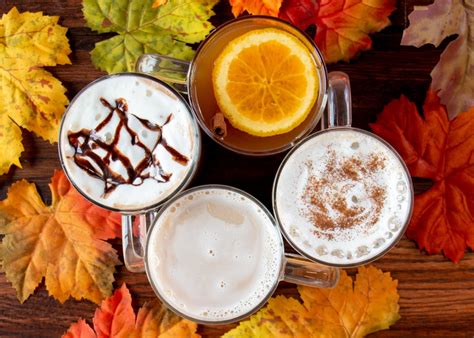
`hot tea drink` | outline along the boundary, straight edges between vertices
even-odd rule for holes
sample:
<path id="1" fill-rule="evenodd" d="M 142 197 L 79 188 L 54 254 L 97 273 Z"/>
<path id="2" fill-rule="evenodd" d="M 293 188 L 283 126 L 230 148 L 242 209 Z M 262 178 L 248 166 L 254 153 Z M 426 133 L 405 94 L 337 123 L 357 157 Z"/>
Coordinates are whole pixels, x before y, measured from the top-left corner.
<path id="1" fill-rule="evenodd" d="M 214 187 L 189 191 L 166 206 L 164 211 L 157 219 L 149 234 L 146 257 L 148 275 L 157 292 L 166 303 L 184 315 L 199 321 L 216 322 L 232 320 L 259 308 L 279 282 L 283 253 L 282 241 L 274 222 L 263 208 L 246 195 L 226 189 Z"/>
<path id="2" fill-rule="evenodd" d="M 357 265 L 375 258 L 387 251 L 402 234 L 411 214 L 412 194 L 410 179 L 403 163 L 396 153 L 385 143 L 368 133 L 353 129 L 346 128 L 327 131 L 315 135 L 298 147 L 287 159 L 281 169 L 275 185 L 274 198 L 274 210 L 285 235 L 298 251 L 315 260 L 333 265 Z"/>
<path id="3" fill-rule="evenodd" d="M 222 26 L 217 31 L 210 35 L 200 47 L 191 65 L 188 82 L 191 103 L 204 130 L 220 143 L 232 150 L 253 155 L 271 154 L 290 148 L 292 144 L 306 135 L 316 126 L 326 102 L 326 70 L 321 55 L 311 40 L 301 32 L 284 22 L 274 18 L 248 17 L 244 19 L 239 19 Z M 226 118 L 227 133 L 223 137 L 215 132 L 214 117 L 217 112 L 222 112 Z"/>
<path id="4" fill-rule="evenodd" d="M 60 154 L 62 163 L 69 178 L 80 192 L 94 202 L 105 207 L 122 211 L 133 211 L 150 208 L 159 204 L 182 186 L 191 174 L 199 153 L 199 139 L 198 131 L 188 108 L 179 97 L 162 84 L 146 76 L 135 74 L 120 74 L 115 76 L 105 77 L 91 84 L 78 94 L 71 103 L 63 120 L 60 137 Z"/>

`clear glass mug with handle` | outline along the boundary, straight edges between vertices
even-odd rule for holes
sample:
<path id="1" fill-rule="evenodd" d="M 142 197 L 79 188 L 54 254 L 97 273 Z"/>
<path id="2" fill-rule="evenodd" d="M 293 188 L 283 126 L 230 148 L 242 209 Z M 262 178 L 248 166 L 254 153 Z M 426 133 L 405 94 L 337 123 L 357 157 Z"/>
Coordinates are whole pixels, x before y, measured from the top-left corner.
<path id="1" fill-rule="evenodd" d="M 206 134 L 219 144 L 230 150 L 241 154 L 258 156 L 275 154 L 289 149 L 306 136 L 315 128 L 319 121 L 326 105 L 328 84 L 328 73 L 321 53 L 311 38 L 297 28 L 287 22 L 277 18 L 262 16 L 248 16 L 232 20 L 218 27 L 200 44 L 194 57 L 191 62 L 184 61 L 157 54 L 144 54 L 137 61 L 136 68 L 137 72 L 149 74 L 170 83 L 181 92 L 187 94 L 194 113 L 200 125 Z M 318 91 L 316 101 L 306 119 L 294 129 L 283 134 L 265 137 L 254 136 L 239 130 L 226 123 L 227 132 L 224 137 L 220 132 L 221 130 L 213 125 L 213 118 L 219 110 L 213 91 L 212 72 L 214 62 L 225 47 L 230 41 L 247 32 L 264 28 L 273 28 L 281 30 L 294 36 L 306 46 L 312 57 L 318 78 Z"/>
<path id="2" fill-rule="evenodd" d="M 188 104 L 174 88 L 155 78 L 144 74 L 122 73 L 102 77 L 89 84 L 74 97 L 62 118 L 58 146 L 60 161 L 66 175 L 75 188 L 87 199 L 98 206 L 122 214 L 122 233 L 125 266 L 132 271 L 142 270 L 137 264 L 144 251 L 144 244 L 137 233 L 145 233 L 147 227 L 153 219 L 156 209 L 175 194 L 187 187 L 197 170 L 201 152 L 201 141 L 200 130 Z"/>
<path id="3" fill-rule="evenodd" d="M 347 74 L 340 72 L 331 73 L 327 119 L 323 120 L 324 129 L 309 136 L 293 148 L 282 161 L 274 181 L 272 197 L 273 211 L 284 237 L 302 255 L 318 263 L 339 267 L 352 267 L 367 264 L 381 257 L 395 245 L 403 235 L 410 220 L 413 207 L 413 187 L 409 172 L 403 160 L 393 147 L 375 134 L 351 126 L 352 116 L 350 83 Z"/>
<path id="4" fill-rule="evenodd" d="M 142 241 L 146 243 L 144 255 L 141 259 L 141 268 L 145 270 L 150 283 L 156 294 L 169 308 L 182 317 L 204 324 L 224 324 L 241 320 L 256 311 L 266 303 L 282 280 L 293 283 L 323 288 L 331 288 L 337 284 L 339 277 L 339 268 L 320 265 L 298 255 L 285 253 L 282 237 L 274 218 L 261 202 L 245 192 L 229 186 L 217 185 L 205 185 L 191 188 L 178 194 L 162 206 L 147 234 L 142 233 Z"/>

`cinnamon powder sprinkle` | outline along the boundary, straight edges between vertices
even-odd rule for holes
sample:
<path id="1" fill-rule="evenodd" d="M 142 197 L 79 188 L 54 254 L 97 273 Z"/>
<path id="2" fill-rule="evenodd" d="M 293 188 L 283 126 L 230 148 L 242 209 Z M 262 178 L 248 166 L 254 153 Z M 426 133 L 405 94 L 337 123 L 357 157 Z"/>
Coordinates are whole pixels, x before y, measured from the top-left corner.
<path id="1" fill-rule="evenodd" d="M 308 219 L 315 226 L 314 235 L 323 236 L 331 241 L 342 230 L 347 230 L 357 226 L 363 226 L 362 232 L 368 233 L 378 221 L 386 198 L 386 190 L 374 180 L 374 176 L 385 167 L 385 157 L 381 154 L 373 154 L 366 158 L 355 156 L 347 158 L 339 158 L 334 150 L 329 149 L 324 173 L 316 175 L 310 162 L 305 163 L 310 173 L 302 198 L 304 205 L 300 210 L 301 214 Z M 359 196 L 349 196 L 354 185 L 364 188 L 364 192 Z"/>

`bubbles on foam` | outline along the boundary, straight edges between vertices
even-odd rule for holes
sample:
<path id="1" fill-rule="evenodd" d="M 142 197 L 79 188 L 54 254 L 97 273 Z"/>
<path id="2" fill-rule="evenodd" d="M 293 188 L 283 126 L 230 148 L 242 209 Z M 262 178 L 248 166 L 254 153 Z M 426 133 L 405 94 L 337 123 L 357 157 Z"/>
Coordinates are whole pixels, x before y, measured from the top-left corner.
<path id="1" fill-rule="evenodd" d="M 398 192 L 402 193 L 406 192 L 407 188 L 406 183 L 403 181 L 398 181 L 397 184 L 396 188 Z"/>
<path id="2" fill-rule="evenodd" d="M 379 248 L 385 243 L 385 239 L 383 238 L 377 238 L 373 243 L 373 248 L 375 249 Z"/>
<path id="3" fill-rule="evenodd" d="M 229 212 L 234 212 L 234 208 L 241 213 L 245 213 L 254 224 L 259 224 L 259 234 L 255 233 L 248 238 L 261 238 L 260 242 L 265 251 L 259 252 L 242 251 L 249 244 L 247 240 L 220 235 L 211 228 L 206 227 L 200 233 L 205 245 L 200 247 L 200 252 L 209 258 L 209 264 L 212 264 L 212 279 L 206 272 L 206 277 L 211 283 L 204 286 L 200 293 L 192 291 L 192 295 L 201 294 L 207 299 L 213 295 L 205 296 L 206 292 L 213 292 L 221 298 L 215 307 L 209 307 L 209 301 L 203 300 L 200 304 L 187 300 L 188 307 L 186 311 L 178 307 L 185 314 L 208 321 L 214 321 L 233 318 L 247 313 L 263 301 L 277 283 L 280 274 L 282 245 L 278 231 L 268 214 L 250 199 L 237 193 L 216 189 L 214 190 L 199 190 L 192 193 L 194 199 L 188 199 L 189 194 L 177 199 L 169 209 L 162 214 L 171 216 L 170 223 L 176 225 L 180 215 L 184 215 L 193 222 L 194 228 L 210 223 L 194 217 L 194 206 L 204 205 L 200 210 L 208 210 L 206 206 L 210 203 L 216 203 L 216 199 L 224 202 L 232 208 Z M 221 256 L 226 254 L 230 262 L 235 262 L 235 266 L 252 266 L 252 262 L 259 262 L 257 268 L 251 272 L 252 278 L 255 278 L 255 283 L 250 283 L 251 287 L 232 302 L 228 295 L 244 285 L 240 281 L 237 286 L 232 283 L 236 279 L 228 279 L 226 273 L 219 272 L 234 264 L 226 264 L 220 268 L 216 268 L 220 263 Z M 219 246 L 220 240 L 227 240 L 224 252 Z M 198 243 L 199 239 L 193 234 L 190 238 L 191 243 Z M 179 299 L 168 302 L 173 306 L 177 306 Z M 201 275 L 206 268 L 205 264 L 199 267 Z M 168 255 L 172 246 L 167 242 L 168 249 L 164 250 Z M 191 275 L 186 275 L 186 283 L 193 279 Z M 160 279 L 162 275 L 158 271 L 154 277 Z M 236 229 L 236 225 L 230 224 L 229 229 Z M 175 208 L 174 213 L 169 212 L 173 206 Z M 167 282 L 168 286 L 177 283 Z M 160 227 L 158 222 L 154 229 Z M 177 203 L 182 203 L 179 209 Z M 192 249 L 190 255 L 194 255 Z M 215 214 L 210 213 L 209 217 Z M 223 229 L 220 225 L 218 229 Z M 150 235 L 150 240 L 154 237 Z M 194 284 L 191 288 L 195 288 Z"/>
<path id="4" fill-rule="evenodd" d="M 370 252 L 371 251 L 369 247 L 365 245 L 358 247 L 355 254 L 359 259 L 360 257 L 368 255 Z"/>
<path id="5" fill-rule="evenodd" d="M 400 219 L 396 216 L 392 216 L 388 221 L 388 226 L 389 230 L 393 232 L 397 232 L 402 226 L 402 223 Z"/>
<path id="6" fill-rule="evenodd" d="M 329 252 L 326 246 L 322 245 L 320 245 L 315 249 L 316 253 L 320 256 L 324 256 L 328 254 Z"/>
<path id="7" fill-rule="evenodd" d="M 331 255 L 336 257 L 339 258 L 343 258 L 345 257 L 344 252 L 340 249 L 336 249 L 331 252 Z"/>

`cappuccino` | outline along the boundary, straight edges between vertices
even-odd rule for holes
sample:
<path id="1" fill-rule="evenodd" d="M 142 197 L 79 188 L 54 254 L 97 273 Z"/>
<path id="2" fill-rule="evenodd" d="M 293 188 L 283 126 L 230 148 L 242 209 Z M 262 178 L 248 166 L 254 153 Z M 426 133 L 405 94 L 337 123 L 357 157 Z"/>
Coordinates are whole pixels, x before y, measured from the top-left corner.
<path id="1" fill-rule="evenodd" d="M 102 206 L 123 211 L 135 211 L 156 206 L 182 187 L 192 174 L 195 167 L 200 148 L 198 129 L 188 108 L 182 99 L 158 81 L 138 74 L 120 74 L 97 80 L 80 92 L 72 101 L 63 119 L 60 136 L 60 155 L 63 166 L 69 178 L 80 192 L 94 202 Z"/>
<path id="2" fill-rule="evenodd" d="M 371 260 L 387 251 L 401 236 L 410 217 L 413 197 L 410 178 L 404 164 L 398 156 L 388 145 L 366 132 L 348 128 L 325 131 L 309 138 L 293 151 L 283 164 L 275 183 L 273 200 L 275 213 L 285 236 L 298 251 L 315 260 L 334 265 L 358 265 Z"/>
<path id="3" fill-rule="evenodd" d="M 169 204 L 160 213 L 153 227 L 150 231 L 146 250 L 147 274 L 156 291 L 167 304 L 185 316 L 204 322 L 219 322 L 232 320 L 250 313 L 261 305 L 273 291 L 279 280 L 283 254 L 283 247 L 280 235 L 273 219 L 258 203 L 245 194 L 226 188 L 213 187 L 190 190 Z"/>

